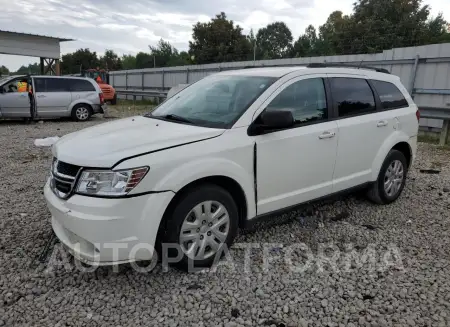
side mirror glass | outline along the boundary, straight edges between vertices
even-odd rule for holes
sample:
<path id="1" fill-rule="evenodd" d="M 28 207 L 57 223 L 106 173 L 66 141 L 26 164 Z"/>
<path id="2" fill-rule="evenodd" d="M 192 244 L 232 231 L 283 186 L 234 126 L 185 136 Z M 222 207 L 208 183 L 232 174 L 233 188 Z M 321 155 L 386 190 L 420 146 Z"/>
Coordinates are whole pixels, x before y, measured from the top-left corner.
<path id="1" fill-rule="evenodd" d="M 274 130 L 289 128 L 294 126 L 294 119 L 291 111 L 283 110 L 279 110 L 269 111 L 265 110 L 255 122 L 250 126 L 249 131 L 249 135 L 257 135 L 262 134 L 267 131 Z"/>
<path id="2" fill-rule="evenodd" d="M 294 124 L 294 119 L 291 111 L 283 110 L 279 110 L 269 111 L 265 110 L 261 115 L 261 121 L 265 129 L 280 129 L 292 127 Z"/>

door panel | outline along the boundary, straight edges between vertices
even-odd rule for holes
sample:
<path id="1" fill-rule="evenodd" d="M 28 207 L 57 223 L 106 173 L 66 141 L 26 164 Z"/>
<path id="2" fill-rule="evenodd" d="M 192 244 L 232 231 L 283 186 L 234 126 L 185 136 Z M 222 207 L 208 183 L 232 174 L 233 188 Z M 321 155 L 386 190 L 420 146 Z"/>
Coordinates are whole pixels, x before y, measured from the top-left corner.
<path id="1" fill-rule="evenodd" d="M 311 200 L 332 193 L 332 179 L 337 147 L 337 122 L 331 121 L 272 133 L 265 135 L 261 135 L 256 138 L 257 148 L 257 206 L 258 214 L 262 214 Z"/>
<path id="2" fill-rule="evenodd" d="M 292 79 L 279 88 L 263 105 L 265 111 L 290 111 L 296 123 L 293 128 L 255 136 L 256 147 L 257 203 L 257 213 L 262 214 L 305 202 L 331 193 L 333 172 L 335 162 L 338 136 L 337 122 L 328 120 L 331 108 L 328 103 L 324 80 L 325 75 L 309 75 Z M 259 117 L 253 122 L 257 125 Z"/>
<path id="3" fill-rule="evenodd" d="M 334 178 L 334 183 L 333 192 L 347 189 L 370 181 L 372 176 L 372 165 L 378 151 L 391 132 L 393 132 L 394 119 L 391 112 L 385 111 L 339 120 L 337 121 L 339 132 L 339 140 Z"/>
<path id="4" fill-rule="evenodd" d="M 393 130 L 394 118 L 390 111 L 377 111 L 376 107 L 377 103 L 375 96 L 364 76 L 359 76 L 340 74 L 329 74 L 332 94 L 335 101 L 334 105 L 338 116 L 337 122 L 339 133 L 336 162 L 333 179 L 333 192 L 344 190 L 370 181 L 372 177 L 372 168 L 375 157 L 383 143 Z"/>
<path id="5" fill-rule="evenodd" d="M 71 102 L 71 92 L 36 92 L 36 99 L 38 116 L 42 117 L 49 116 L 62 116 L 66 113 Z"/>
<path id="6" fill-rule="evenodd" d="M 2 117 L 10 117 L 15 118 L 30 117 L 30 104 L 28 94 L 25 87 L 25 92 L 19 92 L 18 83 L 26 82 L 26 77 L 25 79 L 21 79 L 17 79 L 10 81 L 5 85 L 3 87 L 3 93 L 0 93 L 0 106 L 2 113 Z"/>
<path id="7" fill-rule="evenodd" d="M 72 100 L 71 92 L 69 90 L 65 78 L 42 77 L 34 79 L 35 89 L 35 94 L 37 109 L 37 113 L 39 117 L 53 117 L 66 116 L 67 114 L 68 108 Z"/>

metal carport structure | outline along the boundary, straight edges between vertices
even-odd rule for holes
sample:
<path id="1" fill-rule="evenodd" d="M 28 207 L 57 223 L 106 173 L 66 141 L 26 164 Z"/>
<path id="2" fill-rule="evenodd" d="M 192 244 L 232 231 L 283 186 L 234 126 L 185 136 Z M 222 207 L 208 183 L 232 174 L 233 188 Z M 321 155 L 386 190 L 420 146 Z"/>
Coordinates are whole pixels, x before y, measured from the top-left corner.
<path id="1" fill-rule="evenodd" d="M 60 75 L 60 65 L 59 61 L 60 55 L 60 42 L 73 41 L 73 39 L 62 38 L 46 36 L 30 34 L 0 30 L 0 54 L 29 56 L 34 57 L 40 57 L 40 64 L 41 74 L 53 73 L 55 75 Z"/>

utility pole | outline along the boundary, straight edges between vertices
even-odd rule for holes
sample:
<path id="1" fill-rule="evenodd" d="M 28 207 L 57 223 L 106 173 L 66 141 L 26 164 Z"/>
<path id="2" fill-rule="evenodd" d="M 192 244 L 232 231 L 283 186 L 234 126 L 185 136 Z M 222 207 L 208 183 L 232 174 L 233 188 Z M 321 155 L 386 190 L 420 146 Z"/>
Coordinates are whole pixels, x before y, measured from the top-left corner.
<path id="1" fill-rule="evenodd" d="M 156 68 L 156 56 L 154 56 L 154 68 Z"/>
<path id="2" fill-rule="evenodd" d="M 253 61 L 256 61 L 256 39 L 254 42 L 253 57 Z"/>

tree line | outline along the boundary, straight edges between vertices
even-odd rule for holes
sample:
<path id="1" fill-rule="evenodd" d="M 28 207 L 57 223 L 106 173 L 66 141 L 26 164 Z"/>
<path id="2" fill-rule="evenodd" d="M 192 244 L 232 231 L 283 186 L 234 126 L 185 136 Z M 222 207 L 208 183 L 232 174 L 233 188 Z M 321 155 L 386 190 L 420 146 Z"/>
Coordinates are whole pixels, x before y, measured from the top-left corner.
<path id="1" fill-rule="evenodd" d="M 424 45 L 437 43 L 450 42 L 450 26 L 440 13 L 437 17 L 430 17 L 430 6 L 422 4 L 422 0 L 357 0 L 354 4 L 352 14 L 344 15 L 340 10 L 330 14 L 326 22 L 317 29 L 311 25 L 306 28 L 304 33 L 294 40 L 292 32 L 284 22 L 274 22 L 258 30 L 255 34 L 252 29 L 248 35 L 243 34 L 243 29 L 228 18 L 223 11 L 208 22 L 194 24 L 188 51 L 179 51 L 167 41 L 161 39 L 156 46 L 149 46 L 149 52 L 140 52 L 136 55 L 124 55 L 120 57 L 112 50 L 106 50 L 104 55 L 100 56 L 88 49 L 80 49 L 72 53 L 63 55 L 61 59 L 61 70 L 63 74 L 75 74 L 86 68 L 101 68 L 111 70 L 163 67 L 236 61 L 289 58 L 295 57 L 373 53 L 392 48 Z M 18 72 L 22 70 L 39 69 L 38 65 L 29 67 L 21 67 Z"/>

